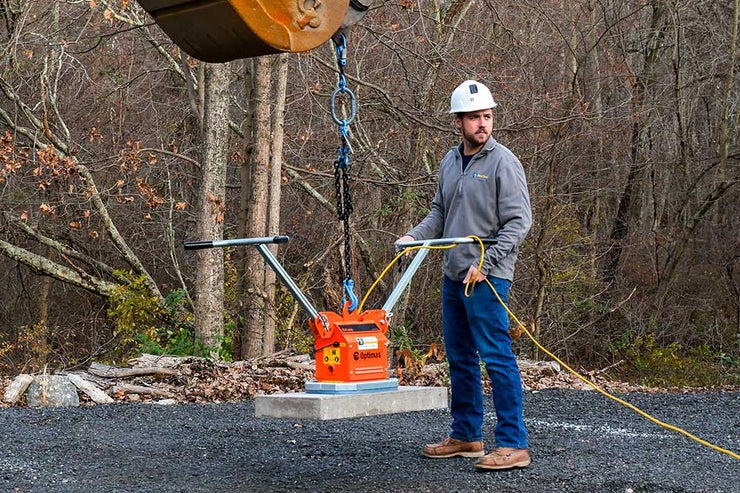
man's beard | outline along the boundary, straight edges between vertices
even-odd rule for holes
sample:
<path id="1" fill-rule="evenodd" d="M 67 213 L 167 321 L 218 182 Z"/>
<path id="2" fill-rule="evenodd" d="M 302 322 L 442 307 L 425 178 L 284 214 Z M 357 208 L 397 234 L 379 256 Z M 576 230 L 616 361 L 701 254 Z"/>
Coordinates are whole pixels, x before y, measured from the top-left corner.
<path id="1" fill-rule="evenodd" d="M 491 134 L 489 133 L 482 134 L 473 133 L 469 133 L 463 130 L 462 134 L 464 139 L 465 140 L 474 147 L 482 146 L 487 141 Z"/>

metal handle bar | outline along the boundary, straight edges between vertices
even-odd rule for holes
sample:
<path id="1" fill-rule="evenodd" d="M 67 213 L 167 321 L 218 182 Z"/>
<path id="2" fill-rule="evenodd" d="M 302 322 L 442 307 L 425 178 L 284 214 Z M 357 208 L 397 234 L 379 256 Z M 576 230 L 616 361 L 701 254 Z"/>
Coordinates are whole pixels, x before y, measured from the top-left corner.
<path id="1" fill-rule="evenodd" d="M 289 240 L 289 236 L 275 236 L 273 237 L 266 237 L 246 238 L 226 240 L 199 241 L 187 242 L 184 243 L 184 248 L 188 250 L 214 248 L 220 248 L 234 246 L 248 245 L 271 244 L 287 243 Z"/>
<path id="2" fill-rule="evenodd" d="M 420 246 L 446 246 L 460 244 L 468 244 L 473 243 L 477 244 L 479 240 L 468 237 L 451 237 L 449 238 L 441 238 L 425 240 L 417 240 L 406 242 L 396 243 L 397 248 L 400 250 L 411 247 Z M 496 244 L 498 241 L 494 238 L 481 238 L 482 244 L 487 245 Z"/>

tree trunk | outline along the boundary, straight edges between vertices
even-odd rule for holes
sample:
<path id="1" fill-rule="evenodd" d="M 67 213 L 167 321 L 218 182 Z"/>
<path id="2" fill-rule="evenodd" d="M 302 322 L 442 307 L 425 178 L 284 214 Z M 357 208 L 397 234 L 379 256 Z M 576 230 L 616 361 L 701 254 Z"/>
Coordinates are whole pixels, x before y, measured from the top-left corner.
<path id="1" fill-rule="evenodd" d="M 247 226 L 251 185 L 251 167 L 252 163 L 254 126 L 255 114 L 254 89 L 254 79 L 255 59 L 245 59 L 243 68 L 245 104 L 246 116 L 241 128 L 248 141 L 244 148 L 244 154 L 240 169 L 240 183 L 239 206 L 237 233 L 237 238 L 245 238 L 247 234 Z M 238 272 L 242 274 L 239 278 L 238 285 L 239 300 L 237 313 L 244 313 L 247 288 L 247 278 L 243 273 L 247 272 L 248 267 L 247 256 L 249 248 L 238 248 L 235 252 L 236 263 Z M 239 316 L 234 333 L 232 343 L 234 361 L 243 360 L 242 349 L 244 327 L 243 318 Z"/>
<path id="2" fill-rule="evenodd" d="M 223 223 L 225 211 L 225 195 L 226 171 L 228 156 L 228 130 L 229 84 L 230 69 L 228 64 L 210 64 L 206 67 L 204 120 L 203 131 L 204 153 L 198 215 L 198 238 L 204 240 L 215 240 L 223 238 Z M 217 337 L 223 334 L 224 257 L 221 248 L 198 250 L 197 262 L 195 311 L 196 335 L 201 343 L 210 346 L 217 346 Z"/>
<path id="3" fill-rule="evenodd" d="M 676 20 L 674 28 L 674 47 L 672 64 L 674 73 L 674 89 L 676 130 L 679 141 L 679 168 L 683 175 L 683 179 L 688 191 L 688 185 L 690 181 L 691 171 L 689 160 L 690 149 L 689 136 L 687 130 L 687 105 L 684 94 L 685 77 L 682 70 L 683 59 L 681 45 L 683 41 L 683 29 L 682 20 L 679 9 L 677 7 L 674 16 Z M 681 219 L 684 224 L 688 222 L 689 207 L 685 207 L 685 214 Z M 695 195 L 690 194 L 689 199 Z"/>
<path id="4" fill-rule="evenodd" d="M 725 180 L 730 141 L 729 122 L 730 99 L 733 91 L 736 53 L 740 4 L 740 0 L 735 0 L 731 40 L 729 51 L 729 56 L 725 90 L 723 102 L 720 138 L 720 179 Z"/>
<path id="5" fill-rule="evenodd" d="M 573 2 L 562 0 L 561 7 L 565 15 L 567 24 L 570 28 L 568 35 L 568 39 L 563 38 L 566 43 L 564 48 L 563 59 L 567 60 L 567 64 L 564 81 L 567 85 L 566 90 L 570 92 L 570 95 L 573 100 L 578 100 L 581 96 L 578 82 L 579 62 L 577 55 L 578 35 L 578 21 L 577 12 L 573 12 L 570 7 Z M 580 5 L 579 8 L 573 10 L 580 10 Z"/>
<path id="6" fill-rule="evenodd" d="M 255 110 L 253 155 L 247 219 L 247 237 L 260 237 L 266 234 L 270 155 L 270 84 L 271 58 L 262 56 L 256 61 L 255 78 Z M 241 357 L 246 358 L 259 357 L 262 353 L 265 307 L 264 278 L 264 262 L 256 249 L 250 248 L 247 252 L 247 268 L 244 274 L 246 287 L 245 300 L 245 324 L 242 340 Z"/>
<path id="7" fill-rule="evenodd" d="M 604 277 L 606 282 L 612 282 L 616 279 L 623 248 L 622 243 L 629 231 L 629 214 L 635 199 L 642 167 L 641 158 L 641 149 L 643 136 L 649 127 L 649 115 L 643 114 L 650 106 L 650 98 L 655 81 L 655 67 L 660 53 L 664 48 L 661 43 L 663 36 L 667 16 L 666 7 L 662 0 L 656 0 L 651 3 L 653 11 L 650 29 L 650 34 L 645 51 L 642 68 L 636 77 L 633 87 L 633 117 L 631 139 L 631 158 L 626 182 L 620 197 L 618 208 L 610 236 L 610 249 L 605 256 L 604 269 Z"/>
<path id="8" fill-rule="evenodd" d="M 280 217 L 281 195 L 285 106 L 288 70 L 288 54 L 281 54 L 275 58 L 275 73 L 276 77 L 274 98 L 275 102 L 272 125 L 272 150 L 270 162 L 269 198 L 267 236 L 274 236 L 280 234 Z M 264 355 L 269 355 L 275 352 L 275 335 L 276 321 L 275 296 L 277 287 L 276 276 L 273 270 L 265 267 L 265 281 L 264 286 L 268 311 L 265 315 L 265 320 L 262 351 Z M 271 249 L 276 256 L 277 253 L 277 245 L 271 245 Z"/>
<path id="9" fill-rule="evenodd" d="M 600 235 L 600 231 L 602 208 L 602 201 L 606 200 L 602 184 L 597 172 L 607 160 L 605 154 L 604 133 L 596 130 L 597 124 L 592 124 L 597 141 L 597 155 L 603 158 L 597 159 L 592 164 L 596 178 L 595 189 L 588 217 L 587 229 L 591 238 L 591 244 L 589 266 L 592 279 L 598 279 L 598 239 Z M 590 31 L 589 41 L 591 48 L 591 62 L 595 73 L 601 72 L 600 49 L 595 27 L 600 23 L 596 2 L 589 0 L 588 7 L 591 14 L 592 29 Z M 596 77 L 593 83 L 593 92 L 592 97 L 593 111 L 598 123 L 603 117 L 602 82 L 601 77 Z"/>
<path id="10" fill-rule="evenodd" d="M 547 293 L 551 280 L 551 267 L 547 257 L 547 249 L 546 245 L 551 234 L 553 218 L 556 205 L 556 184 L 559 180 L 557 175 L 558 147 L 553 145 L 548 161 L 548 167 L 546 183 L 544 209 L 538 222 L 540 229 L 538 233 L 535 248 L 535 263 L 537 290 L 534 318 L 534 330 L 541 341 L 545 335 L 541 320 L 545 314 L 545 304 Z M 565 125 L 560 125 L 554 131 L 553 141 L 557 141 Z M 537 359 L 544 357 L 540 350 L 535 348 Z"/>
<path id="11" fill-rule="evenodd" d="M 52 278 L 48 276 L 44 276 L 41 282 L 39 297 L 39 338 L 38 342 L 39 362 L 39 367 L 43 368 L 47 364 L 50 351 L 49 330 L 48 322 L 49 312 L 49 297 L 51 290 Z M 52 251 L 51 247 L 46 245 L 44 257 L 50 258 Z"/>

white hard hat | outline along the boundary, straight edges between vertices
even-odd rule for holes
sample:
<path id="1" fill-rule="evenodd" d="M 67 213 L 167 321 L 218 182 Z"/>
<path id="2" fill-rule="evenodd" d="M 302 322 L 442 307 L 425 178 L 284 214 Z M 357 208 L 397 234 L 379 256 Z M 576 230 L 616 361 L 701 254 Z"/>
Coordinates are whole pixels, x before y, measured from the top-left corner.
<path id="1" fill-rule="evenodd" d="M 450 113 L 464 113 L 494 108 L 498 105 L 494 100 L 490 91 L 485 85 L 474 80 L 467 80 L 458 86 L 453 92 L 451 96 L 451 100 Z"/>

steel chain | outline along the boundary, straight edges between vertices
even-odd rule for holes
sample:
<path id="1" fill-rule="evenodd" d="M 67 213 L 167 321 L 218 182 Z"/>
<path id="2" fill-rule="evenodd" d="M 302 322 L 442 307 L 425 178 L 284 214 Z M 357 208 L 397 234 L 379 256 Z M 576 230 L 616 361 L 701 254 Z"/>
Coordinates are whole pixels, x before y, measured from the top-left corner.
<path id="1" fill-rule="evenodd" d="M 357 298 L 353 291 L 354 283 L 351 278 L 351 252 L 350 217 L 353 211 L 353 207 L 348 175 L 349 161 L 349 155 L 352 151 L 349 141 L 349 124 L 354 120 L 357 110 L 357 106 L 355 97 L 351 90 L 346 87 L 346 78 L 344 71 L 347 63 L 346 52 L 346 37 L 341 33 L 335 40 L 338 70 L 339 74 L 338 85 L 331 97 L 331 113 L 333 120 L 338 124 L 341 141 L 337 158 L 334 163 L 334 177 L 338 219 L 343 222 L 344 248 L 344 272 L 345 276 L 344 287 L 345 294 L 352 303 L 348 311 L 353 311 L 358 305 Z M 339 95 L 348 98 L 350 115 L 344 120 L 338 116 L 337 105 L 337 99 Z"/>

